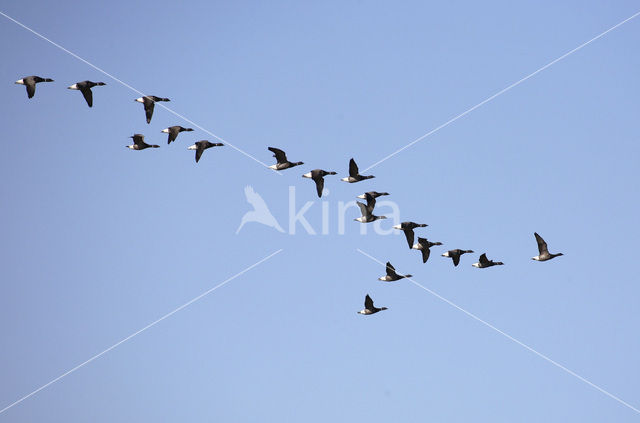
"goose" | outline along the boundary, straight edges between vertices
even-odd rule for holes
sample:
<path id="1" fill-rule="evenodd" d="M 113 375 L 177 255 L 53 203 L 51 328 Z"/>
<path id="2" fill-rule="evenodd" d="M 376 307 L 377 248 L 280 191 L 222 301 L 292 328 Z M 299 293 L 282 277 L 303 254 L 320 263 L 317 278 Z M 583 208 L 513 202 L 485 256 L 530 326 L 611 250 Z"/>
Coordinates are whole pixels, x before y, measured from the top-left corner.
<path id="1" fill-rule="evenodd" d="M 201 140 L 192 145 L 188 147 L 188 150 L 196 150 L 195 156 L 195 160 L 197 164 L 198 163 L 204 151 L 205 150 L 212 147 L 222 146 L 225 144 L 219 143 L 212 143 L 206 140 Z"/>
<path id="2" fill-rule="evenodd" d="M 425 227 L 429 225 L 425 224 L 420 224 L 413 222 L 403 222 L 399 225 L 392 226 L 394 229 L 398 229 L 403 231 L 405 235 L 406 239 L 408 243 L 409 249 L 412 249 L 414 241 L 414 229 L 418 227 Z"/>
<path id="3" fill-rule="evenodd" d="M 130 145 L 127 145 L 126 147 L 133 150 L 143 150 L 147 148 L 159 148 L 159 145 L 150 145 L 144 142 L 144 135 L 140 134 L 133 134 L 135 135 L 129 137 L 133 139 L 134 144 Z"/>
<path id="4" fill-rule="evenodd" d="M 362 199 L 366 199 L 366 194 L 368 194 L 372 196 L 373 198 L 377 198 L 381 196 L 390 195 L 390 194 L 386 192 L 378 193 L 380 192 L 371 191 L 357 196 L 356 198 Z"/>
<path id="5" fill-rule="evenodd" d="M 542 237 L 538 233 L 534 233 L 537 243 L 539 252 L 539 256 L 532 257 L 532 260 L 539 261 L 547 261 L 559 256 L 563 256 L 563 253 L 559 253 L 553 254 L 549 253 L 548 249 L 547 244 Z"/>
<path id="6" fill-rule="evenodd" d="M 349 163 L 349 177 L 343 178 L 341 180 L 349 183 L 353 183 L 368 179 L 374 178 L 374 175 L 360 175 L 358 167 L 356 163 L 352 157 Z"/>
<path id="7" fill-rule="evenodd" d="M 287 160 L 286 154 L 284 151 L 274 147 L 268 147 L 268 151 L 269 150 L 274 153 L 273 157 L 275 157 L 278 162 L 274 165 L 269 166 L 270 169 L 277 170 L 282 170 L 304 164 L 303 162 L 291 162 Z"/>
<path id="8" fill-rule="evenodd" d="M 392 266 L 390 262 L 386 262 L 386 275 L 382 277 L 378 278 L 378 280 L 383 281 L 390 282 L 399 280 L 403 278 L 409 278 L 413 276 L 411 274 L 401 275 L 397 274 L 394 267 Z"/>
<path id="9" fill-rule="evenodd" d="M 443 245 L 441 242 L 431 242 L 424 238 L 418 237 L 418 243 L 412 246 L 412 249 L 421 250 L 422 254 L 423 263 L 426 263 L 430 255 L 430 248 L 433 246 Z"/>
<path id="10" fill-rule="evenodd" d="M 365 196 L 367 200 L 367 205 L 360 202 L 356 202 L 361 211 L 362 216 L 353 220 L 363 223 L 369 223 L 381 219 L 386 219 L 386 216 L 377 216 L 372 213 L 375 206 L 376 200 L 371 195 L 367 194 Z"/>
<path id="11" fill-rule="evenodd" d="M 107 85 L 103 82 L 93 82 L 88 80 L 84 80 L 86 81 L 78 82 L 66 88 L 73 90 L 80 90 L 84 97 L 89 107 L 92 107 L 93 102 L 93 98 L 91 88 L 98 86 L 102 86 Z"/>
<path id="12" fill-rule="evenodd" d="M 28 76 L 16 81 L 15 84 L 25 85 L 28 96 L 28 98 L 32 98 L 35 94 L 36 84 L 42 82 L 52 82 L 55 80 L 48 78 L 42 78 L 38 76 Z"/>
<path id="13" fill-rule="evenodd" d="M 472 264 L 473 267 L 480 268 L 486 268 L 498 265 L 504 265 L 504 263 L 500 262 L 496 262 L 487 258 L 486 253 L 483 253 L 479 258 L 479 262 L 475 263 Z"/>
<path id="14" fill-rule="evenodd" d="M 456 249 L 454 250 L 450 250 L 441 255 L 444 257 L 448 257 L 452 258 L 454 266 L 458 266 L 458 265 L 460 261 L 460 256 L 463 254 L 467 253 L 471 253 L 475 252 L 471 250 L 466 250 Z"/>
<path id="15" fill-rule="evenodd" d="M 149 95 L 151 96 L 144 96 L 133 100 L 137 102 L 143 103 L 145 111 L 147 124 L 149 124 L 152 118 L 155 102 L 168 102 L 171 100 L 167 98 L 156 97 L 158 96 Z"/>
<path id="16" fill-rule="evenodd" d="M 318 198 L 322 196 L 324 185 L 324 176 L 329 175 L 336 175 L 336 172 L 331 171 L 327 171 L 320 169 L 315 169 L 301 176 L 303 177 L 312 179 L 315 182 L 317 191 Z"/>
<path id="17" fill-rule="evenodd" d="M 387 307 L 382 307 L 378 308 L 374 306 L 373 301 L 369 295 L 367 294 L 365 298 L 364 305 L 364 309 L 360 311 L 358 311 L 358 314 L 369 315 L 374 314 L 380 311 L 387 310 Z"/>
<path id="18" fill-rule="evenodd" d="M 166 128 L 161 131 L 163 133 L 168 133 L 168 144 L 176 140 L 177 137 L 180 132 L 189 131 L 189 132 L 194 130 L 191 128 L 185 128 L 181 126 L 172 126 L 167 128 Z"/>

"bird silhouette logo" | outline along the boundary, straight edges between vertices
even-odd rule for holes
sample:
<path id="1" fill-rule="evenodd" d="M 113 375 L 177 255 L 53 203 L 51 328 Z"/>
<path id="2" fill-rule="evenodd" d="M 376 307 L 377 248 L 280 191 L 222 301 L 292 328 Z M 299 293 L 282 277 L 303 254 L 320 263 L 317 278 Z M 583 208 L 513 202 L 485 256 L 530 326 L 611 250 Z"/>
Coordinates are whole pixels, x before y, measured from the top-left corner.
<path id="1" fill-rule="evenodd" d="M 285 232 L 279 224 L 268 208 L 266 203 L 262 197 L 250 186 L 246 186 L 244 190 L 246 199 L 249 204 L 252 205 L 254 210 L 246 212 L 242 218 L 239 226 L 236 232 L 237 235 L 245 224 L 251 222 L 256 222 L 273 228 L 281 232 Z"/>

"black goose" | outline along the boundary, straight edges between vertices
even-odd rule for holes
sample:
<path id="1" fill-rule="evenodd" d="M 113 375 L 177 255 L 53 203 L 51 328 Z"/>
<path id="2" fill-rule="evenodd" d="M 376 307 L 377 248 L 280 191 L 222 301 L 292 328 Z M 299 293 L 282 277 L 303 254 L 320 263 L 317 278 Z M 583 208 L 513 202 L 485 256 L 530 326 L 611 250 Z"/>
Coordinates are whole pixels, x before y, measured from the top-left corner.
<path id="1" fill-rule="evenodd" d="M 539 256 L 532 257 L 532 260 L 541 261 L 547 261 L 564 254 L 562 253 L 553 254 L 549 253 L 547 244 L 541 236 L 536 233 L 534 233 L 537 243 L 539 252 Z"/>
<path id="2" fill-rule="evenodd" d="M 38 76 L 28 76 L 16 81 L 15 84 L 25 85 L 28 96 L 28 98 L 32 98 L 35 94 L 36 84 L 42 82 L 52 82 L 55 80 L 48 78 L 42 78 Z"/>
<path id="3" fill-rule="evenodd" d="M 392 226 L 394 229 L 398 229 L 403 231 L 407 240 L 409 248 L 412 249 L 414 241 L 414 229 L 418 227 L 425 227 L 429 225 L 425 224 L 420 224 L 413 222 L 403 222 L 399 225 Z"/>
<path id="4" fill-rule="evenodd" d="M 458 265 L 460 261 L 460 256 L 463 254 L 468 253 L 472 253 L 475 251 L 469 250 L 453 249 L 455 250 L 450 250 L 441 255 L 444 257 L 447 257 L 452 258 L 454 266 L 458 266 Z"/>
<path id="5" fill-rule="evenodd" d="M 381 196 L 391 195 L 390 194 L 386 192 L 378 193 L 380 192 L 371 191 L 357 196 L 356 198 L 365 199 L 366 199 L 366 194 L 368 194 L 372 196 L 373 198 L 377 198 Z"/>
<path id="6" fill-rule="evenodd" d="M 168 102 L 171 100 L 167 98 L 156 97 L 158 96 L 149 95 L 151 96 L 144 96 L 133 100 L 137 102 L 143 103 L 145 111 L 147 124 L 149 124 L 152 118 L 155 102 Z"/>
<path id="7" fill-rule="evenodd" d="M 380 311 L 387 310 L 387 307 L 382 307 L 378 308 L 374 306 L 373 301 L 369 295 L 367 294 L 365 298 L 364 305 L 364 309 L 358 312 L 359 314 L 368 315 L 374 314 Z"/>
<path id="8" fill-rule="evenodd" d="M 386 275 L 382 277 L 378 278 L 378 280 L 383 281 L 391 282 L 392 281 L 396 281 L 405 278 L 409 278 L 413 276 L 411 274 L 401 275 L 397 274 L 394 267 L 392 266 L 390 262 L 386 262 Z"/>
<path id="9" fill-rule="evenodd" d="M 151 145 L 147 144 L 144 140 L 144 135 L 140 134 L 133 134 L 135 135 L 129 137 L 133 139 L 134 144 L 125 146 L 133 150 L 143 150 L 147 148 L 159 148 L 159 145 Z"/>
<path id="10" fill-rule="evenodd" d="M 193 145 L 188 147 L 189 150 L 196 150 L 195 156 L 195 160 L 197 164 L 198 163 L 204 151 L 205 150 L 212 147 L 222 146 L 225 144 L 219 143 L 212 143 L 206 140 L 202 140 L 197 142 Z"/>
<path id="11" fill-rule="evenodd" d="M 486 253 L 483 253 L 479 258 L 479 262 L 475 263 L 472 264 L 473 267 L 480 268 L 486 268 L 498 265 L 504 265 L 504 263 L 502 262 L 498 262 L 491 260 L 487 259 Z"/>
<path id="12" fill-rule="evenodd" d="M 379 216 L 373 215 L 373 212 L 376 202 L 375 198 L 367 193 L 365 196 L 367 203 L 366 205 L 360 202 L 356 202 L 361 211 L 361 217 L 353 219 L 362 223 L 369 223 L 381 219 L 386 219 L 386 216 Z"/>
<path id="13" fill-rule="evenodd" d="M 93 98 L 91 88 L 98 86 L 102 86 L 107 85 L 103 82 L 93 82 L 88 80 L 84 80 L 86 81 L 79 82 L 68 87 L 68 89 L 75 90 L 80 90 L 84 97 L 89 107 L 92 107 L 93 102 Z"/>
<path id="14" fill-rule="evenodd" d="M 317 191 L 318 198 L 322 196 L 324 185 L 324 176 L 329 175 L 336 175 L 336 172 L 331 171 L 327 171 L 320 169 L 315 169 L 301 176 L 303 177 L 312 179 L 315 182 Z"/>
<path id="15" fill-rule="evenodd" d="M 286 154 L 284 151 L 274 147 L 268 147 L 268 151 L 269 150 L 274 153 L 272 157 L 276 157 L 277 163 L 268 167 L 274 170 L 282 170 L 304 164 L 303 162 L 291 162 L 287 160 Z"/>
<path id="16" fill-rule="evenodd" d="M 443 245 L 441 242 L 431 242 L 424 238 L 418 237 L 418 243 L 412 246 L 412 249 L 421 250 L 422 254 L 423 263 L 426 263 L 430 255 L 430 248 L 433 246 Z"/>
<path id="17" fill-rule="evenodd" d="M 356 163 L 352 157 L 349 163 L 349 177 L 343 178 L 341 180 L 346 182 L 353 183 L 368 179 L 374 178 L 374 175 L 360 175 L 358 167 Z"/>
<path id="18" fill-rule="evenodd" d="M 161 132 L 166 133 L 168 133 L 168 140 L 167 144 L 169 144 L 174 141 L 175 141 L 179 133 L 186 131 L 193 131 L 193 129 L 191 128 L 185 128 L 181 126 L 172 126 L 162 130 Z"/>

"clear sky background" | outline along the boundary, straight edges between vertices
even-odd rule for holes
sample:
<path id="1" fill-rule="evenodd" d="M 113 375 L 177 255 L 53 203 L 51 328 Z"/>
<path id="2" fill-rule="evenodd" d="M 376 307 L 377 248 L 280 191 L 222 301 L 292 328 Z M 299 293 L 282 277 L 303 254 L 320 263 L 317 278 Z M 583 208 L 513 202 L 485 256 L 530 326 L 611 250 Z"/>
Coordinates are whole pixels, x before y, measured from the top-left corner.
<path id="1" fill-rule="evenodd" d="M 283 252 L 2 414 L 0 422 L 227 421 L 579 422 L 638 421 L 640 415 L 405 280 L 391 285 L 376 281 L 385 269 L 355 250 L 360 249 L 415 276 L 415 280 L 633 405 L 640 407 L 637 252 L 640 236 L 638 217 L 640 18 L 635 19 L 370 171 L 377 178 L 352 185 L 340 182 L 353 156 L 362 169 L 640 10 L 638 2 L 380 2 L 346 1 L 303 4 L 296 2 L 52 2 L 5 3 L 0 10 L 145 93 L 172 98 L 168 106 L 266 163 L 274 163 L 267 146 L 282 147 L 292 160 L 306 163 L 279 176 L 227 146 L 206 151 L 198 165 L 186 147 L 199 139 L 215 140 L 201 130 L 182 134 L 169 146 L 160 130 L 171 125 L 191 126 L 158 106 L 149 126 L 134 92 L 0 16 L 0 112 L 4 146 L 0 159 L 0 334 L 0 409 L 6 406 L 158 318 L 279 249 Z M 405 219 L 430 224 L 417 232 L 443 244 L 425 265 L 401 236 L 360 235 L 357 209 L 349 209 L 345 235 L 337 234 L 337 204 L 368 190 L 389 191 Z M 251 209 L 243 192 L 248 184 L 263 197 L 282 226 L 287 227 L 289 186 L 296 187 L 296 203 L 315 202 L 305 217 L 319 231 L 322 217 L 313 183 L 299 176 L 314 167 L 340 172 L 327 179 L 330 235 L 308 235 L 300 225 L 294 236 L 251 222 L 235 235 L 243 214 Z M 529 260 L 537 253 L 534 230 L 565 256 L 543 264 Z M 108 83 L 94 89 L 94 108 L 88 109 L 80 93 L 65 87 L 86 79 Z M 56 81 L 39 85 L 33 100 L 13 81 L 33 73 Z M 123 148 L 137 131 L 162 148 L 133 152 Z M 446 247 L 476 250 L 456 267 L 440 255 Z M 358 316 L 366 293 L 390 310 L 371 316 Z M 470 267 L 482 251 L 506 266 L 481 270 Z"/>

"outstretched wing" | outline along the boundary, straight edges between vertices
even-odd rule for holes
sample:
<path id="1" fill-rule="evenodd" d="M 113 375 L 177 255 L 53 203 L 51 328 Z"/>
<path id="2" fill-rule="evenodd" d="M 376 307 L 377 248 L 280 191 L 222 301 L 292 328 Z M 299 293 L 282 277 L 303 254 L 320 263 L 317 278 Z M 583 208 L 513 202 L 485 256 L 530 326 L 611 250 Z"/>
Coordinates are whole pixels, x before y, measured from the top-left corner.
<path id="1" fill-rule="evenodd" d="M 173 126 L 173 127 L 168 128 L 169 130 L 168 140 L 168 144 L 176 140 L 179 133 L 180 132 L 178 127 Z"/>
<path id="2" fill-rule="evenodd" d="M 373 213 L 376 203 L 376 199 L 370 194 L 369 193 L 365 193 L 365 198 L 367 202 L 367 207 L 370 213 Z"/>
<path id="3" fill-rule="evenodd" d="M 367 294 L 365 298 L 364 306 L 366 310 L 371 310 L 374 308 L 373 303 L 373 301 L 369 295 Z"/>
<path id="4" fill-rule="evenodd" d="M 359 174 L 359 170 L 357 165 L 353 158 L 351 158 L 349 164 L 349 174 L 351 177 L 355 177 Z"/>
<path id="5" fill-rule="evenodd" d="M 429 258 L 430 254 L 430 250 L 428 247 L 422 249 L 422 253 L 423 263 L 426 263 Z"/>
<path id="6" fill-rule="evenodd" d="M 318 198 L 322 196 L 322 194 L 324 186 L 324 178 L 321 176 L 314 178 L 314 179 L 316 186 Z"/>
<path id="7" fill-rule="evenodd" d="M 143 102 L 146 116 L 146 120 L 149 125 L 150 122 L 153 114 L 155 103 L 154 101 L 145 97 Z"/>
<path id="8" fill-rule="evenodd" d="M 539 253 L 539 254 L 543 254 L 548 253 L 548 249 L 547 244 L 543 239 L 541 236 L 536 233 L 534 233 L 537 242 Z"/>
<path id="9" fill-rule="evenodd" d="M 370 215 L 371 213 L 367 206 L 365 204 L 358 202 L 355 203 L 359 206 L 362 216 L 365 217 Z"/>
<path id="10" fill-rule="evenodd" d="M 409 247 L 410 248 L 412 248 L 414 241 L 414 231 L 411 229 L 406 229 L 403 231 L 406 237 Z"/>
<path id="11" fill-rule="evenodd" d="M 269 150 L 274 153 L 274 157 L 276 158 L 278 164 L 279 163 L 284 163 L 288 161 L 285 152 L 277 148 L 272 147 L 268 147 Z"/>
<path id="12" fill-rule="evenodd" d="M 83 88 L 85 89 L 81 89 L 81 93 L 82 93 L 89 107 L 92 107 L 93 100 L 92 96 L 92 92 L 90 88 Z"/>
<path id="13" fill-rule="evenodd" d="M 135 134 L 132 138 L 133 138 L 134 145 L 135 144 L 141 147 L 147 145 L 144 141 L 144 136 L 143 136 L 139 134 Z"/>
<path id="14" fill-rule="evenodd" d="M 34 81 L 24 81 L 24 82 L 28 96 L 28 98 L 32 98 L 35 94 L 36 85 Z"/>
<path id="15" fill-rule="evenodd" d="M 455 253 L 451 256 L 454 264 L 454 266 L 458 266 L 458 265 L 460 261 L 460 254 L 455 254 Z"/>
<path id="16" fill-rule="evenodd" d="M 489 261 L 486 255 L 486 253 L 483 253 L 479 258 L 479 263 L 484 265 L 489 264 Z"/>
<path id="17" fill-rule="evenodd" d="M 199 161 L 205 149 L 204 145 L 200 143 L 196 143 L 197 145 L 197 147 L 195 155 L 195 160 L 197 164 Z"/>
<path id="18" fill-rule="evenodd" d="M 386 265 L 386 274 L 389 276 L 393 277 L 397 276 L 395 269 L 390 262 L 387 262 Z"/>

